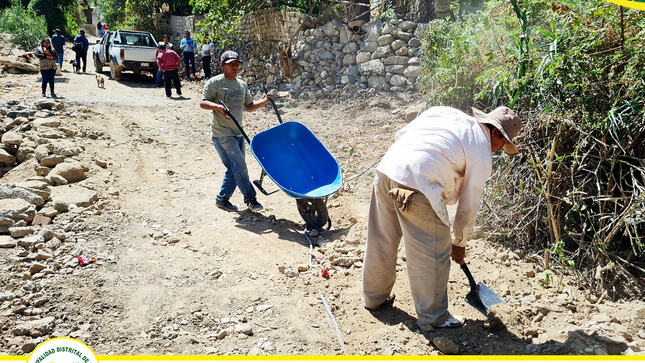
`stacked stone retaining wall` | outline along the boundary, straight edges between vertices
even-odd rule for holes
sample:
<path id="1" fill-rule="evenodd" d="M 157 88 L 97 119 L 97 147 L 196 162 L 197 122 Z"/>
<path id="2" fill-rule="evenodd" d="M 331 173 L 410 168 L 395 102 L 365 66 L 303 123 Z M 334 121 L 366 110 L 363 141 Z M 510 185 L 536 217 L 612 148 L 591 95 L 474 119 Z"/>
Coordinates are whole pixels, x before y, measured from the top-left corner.
<path id="1" fill-rule="evenodd" d="M 258 82 L 265 84 L 275 83 L 283 88 L 289 88 L 294 90 L 313 89 L 323 89 L 327 91 L 349 87 L 360 88 L 371 88 L 394 92 L 412 92 L 418 89 L 417 79 L 421 69 L 419 57 L 421 52 L 421 39 L 427 24 L 396 19 L 386 22 L 379 20 L 362 25 L 360 33 L 355 34 L 344 24 L 334 21 L 317 28 L 307 30 L 299 37 L 293 48 L 295 70 L 290 79 L 283 76 L 277 49 L 283 42 L 273 41 L 255 42 L 247 44 L 245 58 L 249 60 L 244 65 L 244 76 L 250 84 Z"/>

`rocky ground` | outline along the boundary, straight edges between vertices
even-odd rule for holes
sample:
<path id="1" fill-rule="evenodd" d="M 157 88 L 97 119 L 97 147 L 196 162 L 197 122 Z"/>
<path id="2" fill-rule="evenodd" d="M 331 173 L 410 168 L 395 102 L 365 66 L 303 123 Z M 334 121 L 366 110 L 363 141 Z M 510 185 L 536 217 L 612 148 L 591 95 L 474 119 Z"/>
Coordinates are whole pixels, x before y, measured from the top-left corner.
<path id="1" fill-rule="evenodd" d="M 198 108 L 202 83 L 185 81 L 184 98 L 166 99 L 161 89 L 154 88 L 150 77 L 125 74 L 122 82 L 106 80 L 105 89 L 98 88 L 89 66 L 87 74 L 62 73 L 56 84 L 57 100 L 39 98 L 39 77 L 34 74 L 0 73 L 2 129 L 0 156 L 0 344 L 2 354 L 28 354 L 38 343 L 56 336 L 70 336 L 84 341 L 98 354 L 343 354 L 321 296 L 335 317 L 347 354 L 641 354 L 645 348 L 645 304 L 640 300 L 614 302 L 597 298 L 578 286 L 577 276 L 563 274 L 561 288 L 543 285 L 544 273 L 540 257 L 483 240 L 470 241 L 467 260 L 474 275 L 507 301 L 494 309 L 495 319 L 489 321 L 463 301 L 469 286 L 458 266 L 452 266 L 449 290 L 451 311 L 466 318 L 464 328 L 423 332 L 416 328 L 414 307 L 409 291 L 402 243 L 394 307 L 371 313 L 362 307 L 360 291 L 361 271 L 372 170 L 350 182 L 328 200 L 332 229 L 313 239 L 318 245 L 311 254 L 294 199 L 280 193 L 259 197 L 265 211 L 228 213 L 213 206 L 224 169 L 209 139 L 208 113 Z M 365 169 L 383 154 L 395 134 L 413 114 L 415 97 L 407 100 L 367 91 L 357 94 L 282 94 L 278 101 L 283 119 L 299 121 L 310 128 L 338 160 L 346 179 Z M 253 135 L 277 123 L 274 112 L 269 108 L 244 115 L 248 134 Z M 251 176 L 260 176 L 259 165 L 249 153 L 247 160 Z M 242 207 L 242 198 L 237 192 L 231 202 Z M 330 278 L 321 277 L 322 269 L 329 270 Z M 79 256 L 96 262 L 80 263 Z M 269 181 L 265 186 L 270 190 L 277 188 Z"/>

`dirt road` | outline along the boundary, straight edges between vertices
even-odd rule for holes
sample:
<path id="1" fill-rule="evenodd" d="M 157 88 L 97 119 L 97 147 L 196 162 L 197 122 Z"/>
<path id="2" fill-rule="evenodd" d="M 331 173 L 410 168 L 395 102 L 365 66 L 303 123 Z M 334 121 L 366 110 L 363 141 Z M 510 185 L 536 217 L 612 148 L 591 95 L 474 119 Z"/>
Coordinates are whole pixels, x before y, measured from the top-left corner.
<path id="1" fill-rule="evenodd" d="M 266 210 L 256 213 L 245 210 L 231 214 L 214 207 L 224 169 L 209 138 L 208 113 L 198 107 L 202 83 L 184 83 L 184 99 L 167 99 L 161 88 L 153 88 L 151 78 L 126 74 L 122 82 L 106 80 L 105 89 L 97 88 L 93 73 L 83 74 L 63 73 L 56 85 L 56 92 L 70 108 L 87 107 L 87 111 L 61 121 L 82 129 L 94 137 L 84 139 L 85 154 L 110 162 L 106 170 L 90 174 L 88 181 L 97 188 L 103 208 L 84 214 L 75 248 L 98 259 L 98 264 L 76 268 L 71 275 L 52 275 L 41 282 L 51 298 L 45 313 L 57 320 L 53 336 L 73 336 L 87 343 L 98 354 L 342 354 L 334 329 L 319 297 L 322 293 L 338 324 L 347 354 L 440 354 L 441 336 L 455 344 L 460 354 L 632 354 L 645 348 L 645 307 L 643 302 L 598 302 L 577 287 L 575 276 L 564 276 L 562 289 L 541 286 L 545 275 L 532 257 L 483 240 L 471 241 L 467 258 L 472 272 L 508 302 L 498 313 L 503 324 L 491 326 L 480 314 L 462 301 L 469 287 L 458 266 L 452 266 L 449 290 L 451 311 L 468 319 L 464 328 L 423 333 L 415 327 L 415 315 L 402 256 L 395 291 L 397 298 L 393 308 L 371 313 L 362 307 L 360 291 L 361 265 L 372 172 L 367 172 L 329 200 L 333 229 L 318 236 L 311 269 L 293 274 L 299 264 L 308 264 L 309 248 L 294 199 L 282 193 L 258 197 Z M 301 121 L 315 133 L 341 163 L 345 179 L 370 165 L 387 149 L 396 130 L 402 128 L 405 104 L 388 95 L 374 95 L 345 100 L 316 95 L 297 99 L 279 98 L 283 119 Z M 14 84 L 6 98 L 27 100 L 28 87 L 37 80 L 35 75 L 3 75 L 0 84 Z M 252 135 L 277 123 L 271 108 L 244 114 L 248 134 Z M 16 354 L 27 338 L 11 336 L 13 316 L 5 316 L 2 334 L 6 354 Z M 247 159 L 251 177 L 261 174 L 257 163 L 248 152 Z M 231 201 L 242 208 L 242 198 L 237 190 Z M 321 278 L 322 267 L 333 273 L 330 279 Z M 24 281 L 5 285 L 18 290 Z M 38 84 L 29 94 L 38 95 Z M 267 181 L 268 190 L 277 188 Z"/>

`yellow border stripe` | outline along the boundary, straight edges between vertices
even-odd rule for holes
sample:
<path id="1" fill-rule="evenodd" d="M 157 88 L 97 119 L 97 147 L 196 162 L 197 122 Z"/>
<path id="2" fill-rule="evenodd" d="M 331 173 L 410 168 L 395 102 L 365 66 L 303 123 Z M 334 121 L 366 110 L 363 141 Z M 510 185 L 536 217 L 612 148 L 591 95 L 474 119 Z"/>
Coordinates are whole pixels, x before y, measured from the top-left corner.
<path id="1" fill-rule="evenodd" d="M 640 10 L 645 10 L 645 2 L 641 2 L 625 0 L 604 0 L 618 5 L 619 5 Z"/>

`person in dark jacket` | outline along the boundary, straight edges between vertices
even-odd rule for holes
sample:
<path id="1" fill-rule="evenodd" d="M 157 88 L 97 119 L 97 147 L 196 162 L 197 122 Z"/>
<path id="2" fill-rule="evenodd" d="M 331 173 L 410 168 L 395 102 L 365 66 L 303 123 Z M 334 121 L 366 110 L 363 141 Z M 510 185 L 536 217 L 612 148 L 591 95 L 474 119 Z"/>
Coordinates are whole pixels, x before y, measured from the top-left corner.
<path id="1" fill-rule="evenodd" d="M 36 49 L 35 55 L 40 61 L 40 70 L 42 78 L 42 97 L 46 97 L 46 92 L 47 84 L 49 84 L 52 99 L 57 97 L 54 91 L 54 82 L 56 71 L 56 65 L 57 55 L 56 50 L 52 48 L 50 39 L 46 38 L 41 41 L 41 46 Z"/>
<path id="2" fill-rule="evenodd" d="M 63 58 L 64 51 L 65 37 L 61 34 L 61 30 L 57 28 L 54 31 L 55 34 L 51 37 L 51 43 L 57 54 L 57 63 L 58 63 L 61 70 L 62 72 Z"/>
<path id="3" fill-rule="evenodd" d="M 74 39 L 75 44 L 73 49 L 76 53 L 76 61 L 80 68 L 80 60 L 83 59 L 82 70 L 84 74 L 86 72 L 87 54 L 89 46 L 89 42 L 85 35 L 85 31 L 81 29 L 78 35 Z M 80 47 L 76 45 L 80 43 Z"/>

